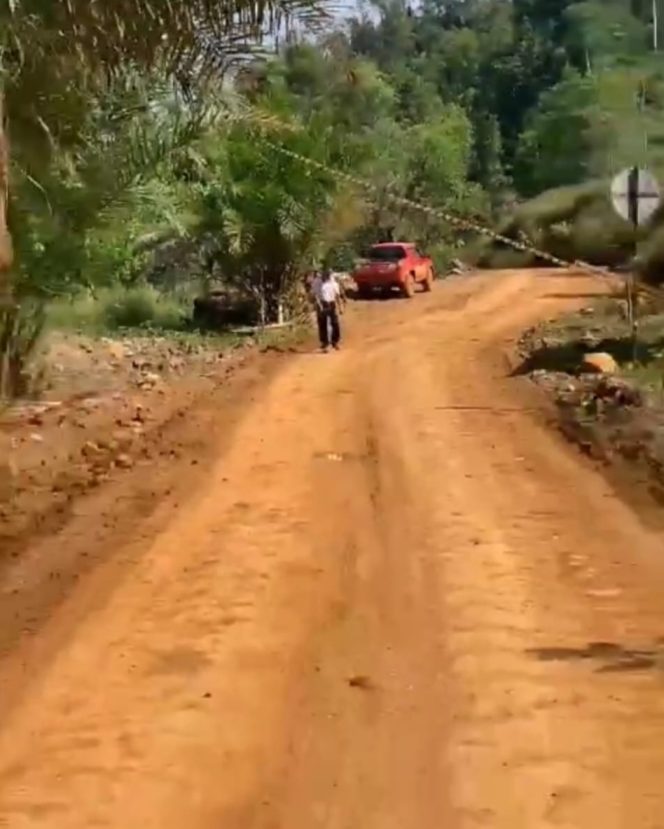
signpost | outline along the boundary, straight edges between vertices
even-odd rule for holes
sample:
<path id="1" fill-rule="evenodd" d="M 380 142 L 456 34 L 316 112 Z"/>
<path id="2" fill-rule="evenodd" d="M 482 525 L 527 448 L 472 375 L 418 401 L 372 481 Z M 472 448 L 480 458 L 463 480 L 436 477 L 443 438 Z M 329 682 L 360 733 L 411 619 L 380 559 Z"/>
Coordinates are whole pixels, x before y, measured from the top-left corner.
<path id="1" fill-rule="evenodd" d="M 645 224 L 659 206 L 660 198 L 660 192 L 657 180 L 647 169 L 632 167 L 624 170 L 613 178 L 611 186 L 611 197 L 616 212 L 636 227 Z"/>
<path id="2" fill-rule="evenodd" d="M 611 197 L 614 208 L 619 215 L 632 224 L 635 231 L 650 219 L 660 204 L 660 192 L 658 183 L 654 176 L 646 169 L 635 166 L 624 170 L 613 178 L 611 186 Z M 632 335 L 633 351 L 633 358 L 636 359 L 637 341 L 637 327 L 635 303 L 634 280 L 632 271 L 627 274 L 626 294 L 628 318 Z"/>

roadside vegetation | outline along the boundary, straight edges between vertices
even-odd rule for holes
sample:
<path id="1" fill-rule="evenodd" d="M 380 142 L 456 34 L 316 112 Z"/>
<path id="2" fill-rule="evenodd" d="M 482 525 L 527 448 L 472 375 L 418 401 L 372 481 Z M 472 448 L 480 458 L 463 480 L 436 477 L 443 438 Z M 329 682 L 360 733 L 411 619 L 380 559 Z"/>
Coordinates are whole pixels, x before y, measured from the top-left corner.
<path id="1" fill-rule="evenodd" d="M 27 394 L 30 362 L 46 332 L 64 330 L 113 335 L 132 328 L 176 332 L 193 328 L 193 298 L 221 291 L 229 303 L 244 304 L 253 323 L 268 324 L 291 318 L 301 306 L 303 274 L 322 263 L 346 271 L 369 243 L 401 237 L 417 242 L 433 257 L 440 276 L 459 255 L 486 266 L 528 263 L 528 258 L 454 229 L 441 219 L 403 207 L 394 196 L 422 202 L 500 229 L 504 235 L 527 240 L 564 258 L 616 264 L 630 260 L 638 241 L 638 265 L 646 277 L 657 282 L 664 253 L 664 230 L 658 219 L 635 241 L 631 229 L 613 215 L 606 192 L 610 173 L 638 159 L 664 175 L 664 71 L 653 52 L 651 5 L 633 0 L 513 0 L 426 0 L 415 9 L 400 0 L 380 0 L 344 20 L 327 16 L 325 0 L 284 0 L 271 6 L 238 0 L 236 16 L 219 15 L 219 1 L 148 3 L 132 14 L 115 1 L 14 0 L 0 3 L 0 83 L 6 142 L 0 173 L 3 285 L 0 313 L 0 396 Z M 351 174 L 368 185 L 357 188 L 335 172 Z M 322 164 L 309 167 L 290 152 Z M 270 48 L 256 46 L 269 33 Z"/>
<path id="2" fill-rule="evenodd" d="M 632 342 L 625 303 L 622 298 L 597 296 L 580 312 L 542 323 L 524 334 L 520 346 L 522 361 L 515 373 L 528 375 L 551 395 L 558 407 L 560 428 L 565 436 L 591 457 L 620 468 L 622 476 L 628 469 L 664 503 L 664 311 L 659 301 L 641 298 L 639 305 L 639 335 L 636 344 Z"/>

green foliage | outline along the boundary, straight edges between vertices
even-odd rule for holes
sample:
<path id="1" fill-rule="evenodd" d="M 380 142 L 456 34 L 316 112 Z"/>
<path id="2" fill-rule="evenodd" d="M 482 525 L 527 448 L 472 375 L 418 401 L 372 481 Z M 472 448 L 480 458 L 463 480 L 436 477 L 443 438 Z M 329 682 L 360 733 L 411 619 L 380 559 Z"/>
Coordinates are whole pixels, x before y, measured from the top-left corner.
<path id="1" fill-rule="evenodd" d="M 607 120 L 599 101 L 598 82 L 592 77 L 583 77 L 572 71 L 564 80 L 543 94 L 537 107 L 532 113 L 521 136 L 517 153 L 516 170 L 523 191 L 528 194 L 536 194 L 544 190 L 562 185 L 574 184 L 604 173 L 606 165 L 603 161 L 612 142 L 611 125 Z"/>
<path id="2" fill-rule="evenodd" d="M 640 276 L 647 282 L 660 286 L 664 283 L 664 223 L 656 226 L 643 245 L 636 259 L 636 269 Z"/>
<path id="3" fill-rule="evenodd" d="M 309 265 L 316 252 L 317 231 L 333 204 L 335 186 L 328 176 L 304 167 L 301 163 L 276 152 L 255 132 L 249 141 L 244 127 L 235 127 L 220 144 L 211 139 L 200 147 L 205 164 L 197 189 L 199 194 L 200 232 L 205 232 L 214 240 L 209 255 L 211 268 L 215 268 L 222 277 L 257 296 L 263 304 L 267 321 L 273 321 L 278 312 L 278 304 L 285 300 L 299 273 Z M 283 140 L 287 146 L 309 157 L 326 158 L 324 142 L 312 140 L 311 133 L 300 131 Z"/>
<path id="4" fill-rule="evenodd" d="M 628 5 L 620 0 L 610 0 L 606 2 L 588 1 L 571 4 L 565 12 L 568 28 L 568 44 L 570 50 L 585 69 L 591 72 L 613 64 L 631 62 L 644 54 L 647 38 L 645 24 L 632 14 Z"/>
<path id="5" fill-rule="evenodd" d="M 146 0 L 138 6 L 117 0 L 0 0 L 0 257 L 4 269 L 12 264 L 7 237 L 7 221 L 13 236 L 13 268 L 8 281 L 2 272 L 3 313 L 0 322 L 0 395 L 15 384 L 11 377 L 20 320 L 34 303 L 42 310 L 48 298 L 78 291 L 98 277 L 105 281 L 136 278 L 142 265 L 131 256 L 131 233 L 121 225 L 124 219 L 131 226 L 146 182 L 158 177 L 165 159 L 212 127 L 211 111 L 223 93 L 223 75 L 233 61 L 250 56 L 261 36 L 294 23 L 320 24 L 327 15 L 317 0 L 235 0 L 230 4 L 212 0 Z M 99 233 L 115 226 L 115 239 L 95 244 Z M 12 154 L 8 155 L 4 132 L 8 118 L 12 129 Z M 22 360 L 29 351 L 21 345 Z"/>
<path id="6" fill-rule="evenodd" d="M 126 289 L 115 289 L 101 296 L 101 317 L 107 329 L 138 328 L 146 328 L 172 330 L 181 330 L 187 318 L 185 311 L 177 301 L 160 293 L 150 286 L 142 285 Z"/>
<path id="7" fill-rule="evenodd" d="M 0 82 L 12 132 L 10 224 L 16 253 L 11 291 L 20 308 L 7 310 L 0 331 L 29 350 L 33 335 L 19 333 L 16 320 L 26 308 L 26 332 L 39 332 L 47 305 L 56 324 L 135 325 L 181 326 L 181 301 L 162 299 L 163 290 L 190 298 L 195 288 L 220 283 L 255 296 L 269 321 L 293 304 L 304 272 L 322 263 L 347 268 L 368 243 L 402 237 L 426 247 L 442 271 L 472 240 L 432 214 L 414 212 L 397 199 L 412 199 L 487 223 L 496 215 L 505 236 L 524 237 L 563 257 L 615 263 L 631 255 L 636 239 L 614 215 L 607 199 L 607 181 L 618 168 L 639 161 L 664 176 L 664 70 L 658 55 L 652 55 L 651 3 L 622 0 L 428 0 L 412 8 L 403 0 L 381 0 L 343 26 L 292 39 L 276 54 L 247 62 L 263 32 L 279 28 L 282 13 L 321 23 L 321 5 L 310 0 L 221 3 L 216 0 L 144 0 L 139 11 L 115 0 L 0 0 Z M 651 275 L 660 268 L 659 241 L 641 248 L 641 266 Z M 480 262 L 507 261 L 504 246 L 483 245 Z M 231 84 L 223 73 L 237 56 L 246 62 Z M 305 165 L 280 149 L 315 160 L 333 172 Z M 333 171 L 352 173 L 368 186 L 353 186 Z M 501 214 L 509 201 L 517 207 L 506 219 Z"/>
<path id="8" fill-rule="evenodd" d="M 191 315 L 191 304 L 180 300 L 176 296 L 163 293 L 148 285 L 143 284 L 126 288 L 120 285 L 100 290 L 94 294 L 84 293 L 74 297 L 64 298 L 50 303 L 46 320 L 50 327 L 95 333 L 141 328 L 174 332 L 184 329 Z"/>

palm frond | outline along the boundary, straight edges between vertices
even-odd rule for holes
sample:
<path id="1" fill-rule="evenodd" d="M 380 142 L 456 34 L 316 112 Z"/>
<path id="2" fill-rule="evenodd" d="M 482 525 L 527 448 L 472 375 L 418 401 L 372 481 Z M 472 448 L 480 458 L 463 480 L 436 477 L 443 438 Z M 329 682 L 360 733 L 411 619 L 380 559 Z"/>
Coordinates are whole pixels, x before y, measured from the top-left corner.
<path id="1" fill-rule="evenodd" d="M 299 25 L 309 29 L 320 29 L 329 21 L 333 9 L 329 0 L 28 0 L 27 0 L 0 0 L 0 19 L 5 49 L 14 46 L 16 59 L 23 54 L 38 30 L 46 30 L 52 34 L 47 46 L 52 55 L 79 56 L 86 65 L 103 72 L 112 72 L 132 61 L 139 67 L 161 66 L 168 73 L 180 78 L 185 85 L 226 70 L 234 63 L 251 55 L 267 36 L 285 26 Z"/>
<path id="2" fill-rule="evenodd" d="M 235 257 L 242 257 L 247 251 L 251 249 L 254 239 L 252 228 L 248 226 L 243 217 L 240 213 L 232 209 L 228 208 L 224 212 L 221 222 L 225 239 L 228 249 L 228 253 Z"/>

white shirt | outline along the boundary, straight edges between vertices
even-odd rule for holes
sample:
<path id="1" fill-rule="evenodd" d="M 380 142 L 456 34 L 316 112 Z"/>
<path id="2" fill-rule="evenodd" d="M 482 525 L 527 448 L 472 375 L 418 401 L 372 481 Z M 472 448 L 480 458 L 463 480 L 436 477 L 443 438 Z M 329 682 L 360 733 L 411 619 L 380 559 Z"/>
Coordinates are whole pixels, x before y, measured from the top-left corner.
<path id="1" fill-rule="evenodd" d="M 321 276 L 317 276 L 314 280 L 312 286 L 312 291 L 315 298 L 319 301 L 327 303 L 334 303 L 340 298 L 341 294 L 340 288 L 336 280 L 333 276 L 324 281 Z"/>

